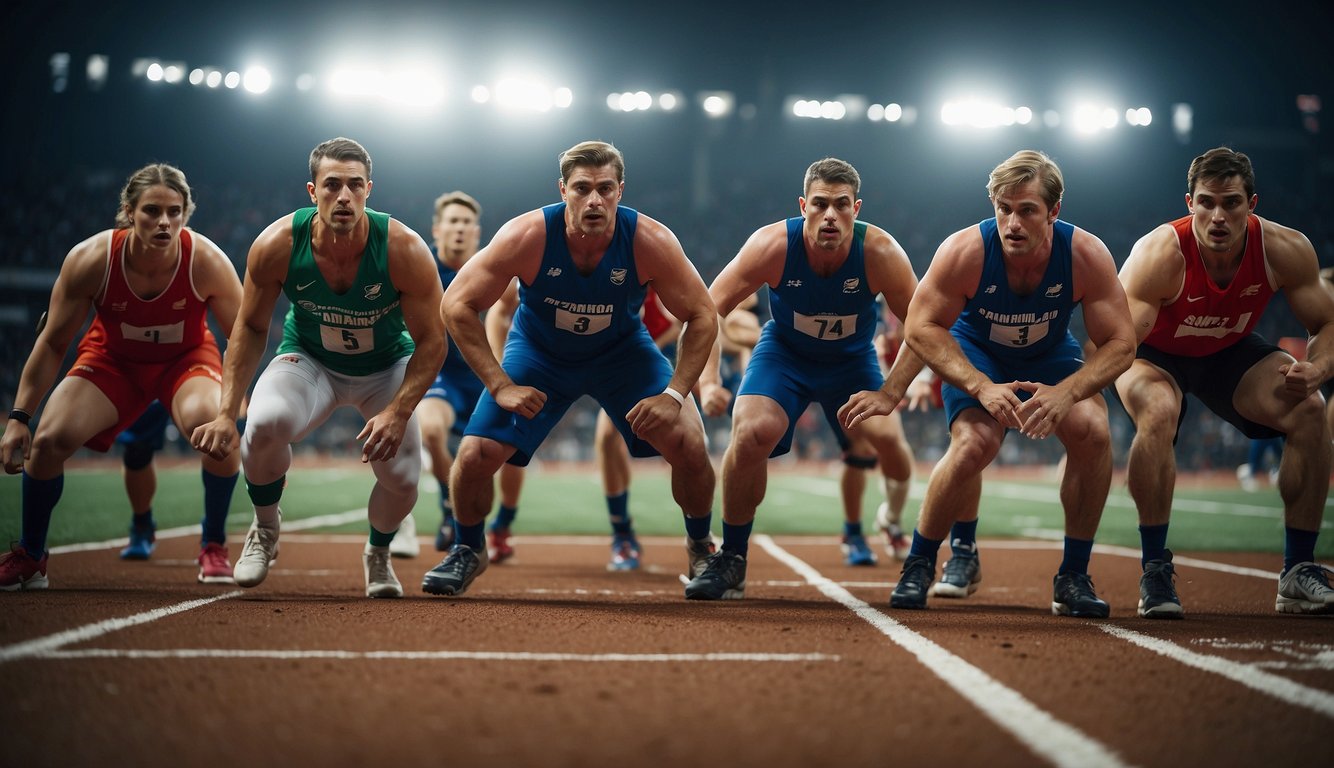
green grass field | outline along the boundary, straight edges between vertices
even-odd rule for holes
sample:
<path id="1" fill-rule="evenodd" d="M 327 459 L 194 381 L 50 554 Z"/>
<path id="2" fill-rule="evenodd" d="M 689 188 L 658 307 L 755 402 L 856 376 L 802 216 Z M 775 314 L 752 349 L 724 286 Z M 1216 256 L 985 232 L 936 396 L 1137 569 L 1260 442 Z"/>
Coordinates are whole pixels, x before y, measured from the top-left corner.
<path id="1" fill-rule="evenodd" d="M 1184 550 L 1282 552 L 1282 505 L 1275 490 L 1247 494 L 1229 485 L 1215 489 L 1183 487 L 1175 494 L 1171 546 Z M 598 477 L 591 468 L 558 468 L 547 464 L 529 471 L 514 531 L 524 534 L 603 534 L 609 529 Z M 837 535 L 843 518 L 838 497 L 838 465 L 796 469 L 776 464 L 771 471 L 768 493 L 757 517 L 755 531 L 776 534 Z M 64 494 L 51 524 L 49 546 L 104 540 L 125 536 L 130 514 L 118 469 L 109 464 L 107 469 L 78 469 L 67 473 Z M 1063 525 L 1055 480 L 1017 481 L 987 474 L 978 533 L 984 537 L 1060 537 Z M 282 505 L 287 521 L 364 507 L 372 480 L 370 471 L 353 459 L 331 461 L 322 468 L 296 468 L 290 473 Z M 638 462 L 629 498 L 637 532 L 647 535 L 677 535 L 683 532 L 678 509 L 672 504 L 667 473 Z M 160 529 L 199 523 L 202 492 L 197 467 L 160 470 L 155 515 Z M 1104 513 L 1097 542 L 1138 547 L 1137 515 L 1122 482 L 1116 482 Z M 20 532 L 20 482 L 18 477 L 0 476 L 0 542 L 17 540 Z M 423 534 L 436 518 L 438 489 L 428 476 L 415 511 Z M 228 528 L 238 533 L 248 526 L 251 514 L 243 483 L 237 485 Z M 868 482 L 864 518 L 868 534 L 873 528 L 874 512 L 881 500 L 878 481 Z M 926 475 L 918 474 L 905 518 L 911 524 L 920 505 Z M 1316 553 L 1323 559 L 1334 558 L 1334 538 L 1328 518 Z M 365 531 L 365 522 L 327 529 L 344 532 Z M 719 529 L 720 503 L 715 504 L 715 530 Z"/>

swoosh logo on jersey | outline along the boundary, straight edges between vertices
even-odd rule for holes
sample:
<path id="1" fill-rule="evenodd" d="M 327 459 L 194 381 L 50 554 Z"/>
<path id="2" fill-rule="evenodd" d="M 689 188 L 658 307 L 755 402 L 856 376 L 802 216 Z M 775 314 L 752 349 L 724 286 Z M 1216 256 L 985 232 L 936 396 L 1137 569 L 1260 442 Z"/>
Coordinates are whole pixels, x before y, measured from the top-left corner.
<path id="1" fill-rule="evenodd" d="M 1188 302 L 1196 302 L 1204 299 L 1206 296 L 1202 296 L 1192 297 L 1188 296 L 1187 299 Z"/>
<path id="2" fill-rule="evenodd" d="M 299 283 L 296 287 L 297 291 L 302 291 L 314 284 L 314 280 L 303 285 Z"/>

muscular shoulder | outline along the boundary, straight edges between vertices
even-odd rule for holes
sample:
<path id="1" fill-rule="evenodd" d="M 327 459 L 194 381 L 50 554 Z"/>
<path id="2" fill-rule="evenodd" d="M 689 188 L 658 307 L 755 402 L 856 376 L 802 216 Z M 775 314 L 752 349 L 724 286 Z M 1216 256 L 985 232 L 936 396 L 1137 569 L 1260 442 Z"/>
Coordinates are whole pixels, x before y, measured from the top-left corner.
<path id="1" fill-rule="evenodd" d="M 69 292 L 78 295 L 92 296 L 100 287 L 107 268 L 107 255 L 114 230 L 104 230 L 80 242 L 69 251 L 61 267 L 61 278 Z"/>
<path id="2" fill-rule="evenodd" d="M 864 248 L 866 253 L 879 257 L 886 257 L 895 258 L 906 255 L 902 247 L 892 235 L 882 228 L 868 222 L 866 235 L 864 241 Z"/>
<path id="3" fill-rule="evenodd" d="M 1075 226 L 1072 234 L 1071 249 L 1076 269 L 1083 269 L 1092 266 L 1102 266 L 1112 261 L 1112 256 L 1109 249 L 1101 239 L 1084 229 Z"/>
<path id="4" fill-rule="evenodd" d="M 388 233 L 389 258 L 398 258 L 409 254 L 414 257 L 420 256 L 423 252 L 429 255 L 429 249 L 420 235 L 414 230 L 396 219 L 391 218 L 389 222 Z"/>
<path id="5" fill-rule="evenodd" d="M 1260 219 L 1266 255 L 1272 261 L 1277 257 L 1281 259 L 1286 257 L 1293 258 L 1305 259 L 1314 254 L 1314 249 L 1309 240 L 1302 232 L 1261 217 L 1256 217 Z"/>
<path id="6" fill-rule="evenodd" d="M 664 224 L 640 212 L 638 218 L 635 235 L 635 246 L 637 251 L 645 247 L 658 251 L 680 249 L 679 241 L 671 230 Z"/>
<path id="7" fill-rule="evenodd" d="M 535 253 L 540 254 L 545 249 L 546 235 L 546 222 L 544 213 L 540 208 L 515 216 L 500 227 L 487 249 L 491 249 L 497 246 L 506 251 L 531 254 Z"/>
<path id="8" fill-rule="evenodd" d="M 205 293 L 212 293 L 211 289 L 222 283 L 239 286 L 236 270 L 231 261 L 219 246 L 206 236 L 192 229 L 190 231 L 193 243 L 193 250 L 191 263 L 192 275 L 196 282 L 196 288 Z"/>

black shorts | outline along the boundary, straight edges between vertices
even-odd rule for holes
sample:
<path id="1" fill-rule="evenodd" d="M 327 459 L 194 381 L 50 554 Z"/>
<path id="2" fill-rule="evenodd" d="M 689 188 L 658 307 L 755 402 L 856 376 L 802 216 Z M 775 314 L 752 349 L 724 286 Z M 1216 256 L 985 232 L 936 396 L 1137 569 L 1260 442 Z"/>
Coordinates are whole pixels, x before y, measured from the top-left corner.
<path id="1" fill-rule="evenodd" d="M 1283 351 L 1254 332 L 1234 344 L 1211 355 L 1192 357 L 1169 354 L 1144 344 L 1138 347 L 1137 358 L 1146 360 L 1167 372 L 1176 382 L 1183 394 L 1181 408 L 1178 418 L 1178 433 L 1186 412 L 1187 404 L 1184 394 L 1193 394 L 1213 412 L 1237 428 L 1249 438 L 1260 439 L 1284 436 L 1283 432 L 1245 419 L 1233 407 L 1233 397 L 1241 378 L 1259 361 L 1271 354 Z"/>

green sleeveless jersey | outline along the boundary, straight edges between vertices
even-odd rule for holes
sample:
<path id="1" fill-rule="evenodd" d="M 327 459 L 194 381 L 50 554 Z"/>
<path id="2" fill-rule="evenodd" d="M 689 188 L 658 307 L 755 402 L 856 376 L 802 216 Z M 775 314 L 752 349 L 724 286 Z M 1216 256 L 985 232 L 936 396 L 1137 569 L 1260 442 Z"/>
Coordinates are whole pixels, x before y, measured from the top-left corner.
<path id="1" fill-rule="evenodd" d="M 367 245 L 362 254 L 355 281 L 347 292 L 338 294 L 329 287 L 315 262 L 311 241 L 311 223 L 318 209 L 311 207 L 296 210 L 293 220 L 293 242 L 287 277 L 283 289 L 291 304 L 284 322 L 283 337 L 276 353 L 305 352 L 329 369 L 345 375 L 362 376 L 386 370 L 401 358 L 413 353 L 415 346 L 406 328 L 401 309 L 399 294 L 390 281 L 388 266 L 388 233 L 390 216 L 367 208 L 365 212 L 370 224 Z"/>

